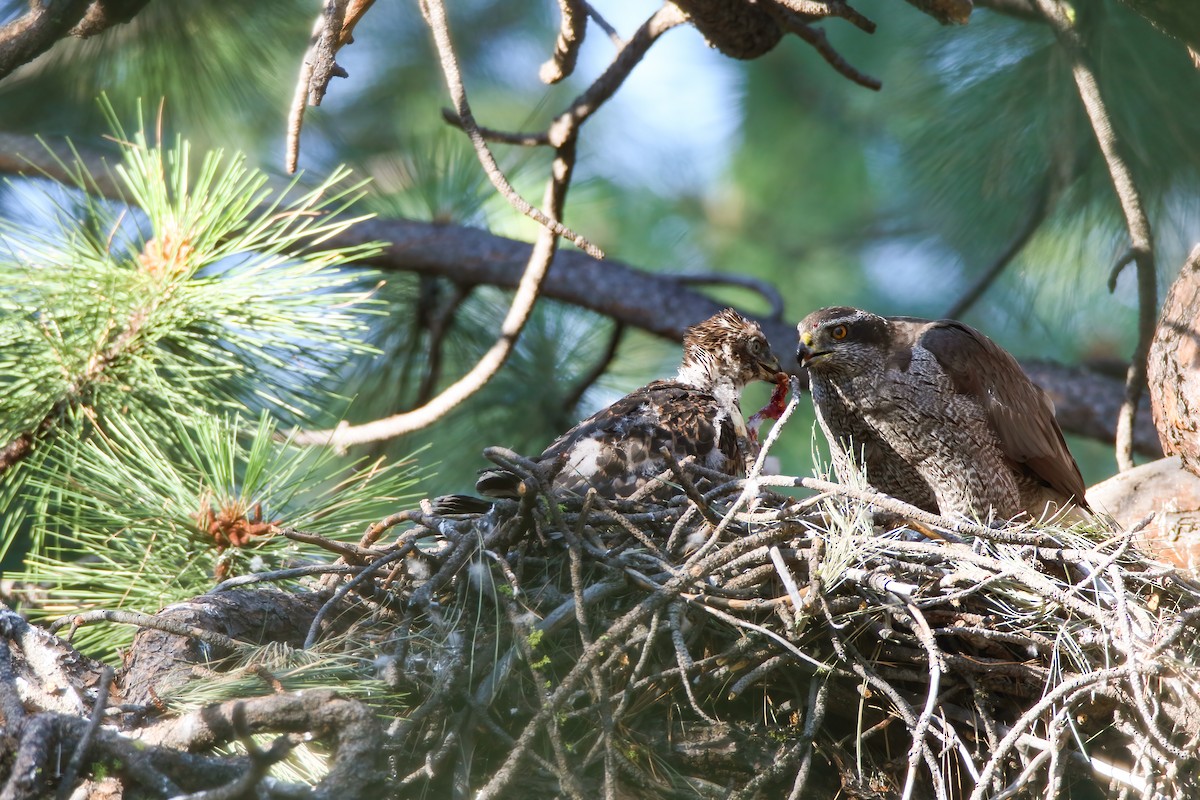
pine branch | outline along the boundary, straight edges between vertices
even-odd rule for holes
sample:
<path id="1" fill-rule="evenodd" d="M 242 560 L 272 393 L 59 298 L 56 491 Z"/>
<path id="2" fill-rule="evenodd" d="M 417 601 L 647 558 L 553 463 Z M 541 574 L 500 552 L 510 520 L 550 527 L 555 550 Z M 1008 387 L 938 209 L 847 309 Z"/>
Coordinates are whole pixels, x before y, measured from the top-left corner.
<path id="1" fill-rule="evenodd" d="M 93 608 L 103 615 L 122 608 L 150 611 L 204 592 L 223 579 L 255 568 L 282 569 L 293 547 L 281 533 L 288 526 L 317 531 L 328 537 L 355 541 L 369 525 L 408 497 L 417 478 L 411 463 L 363 459 L 345 466 L 332 453 L 276 443 L 275 428 L 264 414 L 252 436 L 244 436 L 245 426 L 237 417 L 177 420 L 166 426 L 151 427 L 118 417 L 107 423 L 105 435 L 58 449 L 29 479 L 32 490 L 55 496 L 51 509 L 32 520 L 34 549 L 26 559 L 26 572 L 16 578 L 54 587 L 48 599 L 29 611 L 35 618 L 78 614 Z M 106 649 L 129 642 L 133 632 L 101 627 L 80 630 L 79 647 Z"/>
<path id="2" fill-rule="evenodd" d="M 1136 265 L 1138 294 L 1138 335 L 1125 380 L 1125 394 L 1118 419 L 1116 435 L 1116 455 L 1119 468 L 1123 471 L 1133 468 L 1133 427 L 1140 399 L 1145 387 L 1149 349 L 1154 333 L 1158 310 L 1157 287 L 1153 237 L 1142 199 L 1129 168 L 1120 152 L 1112 121 L 1101 94 L 1099 84 L 1088 57 L 1086 46 L 1073 18 L 1059 0 L 1035 0 L 1038 8 L 1049 23 L 1059 42 L 1070 57 L 1072 73 L 1122 209 L 1131 243 L 1128 254 L 1120 260 L 1118 268 L 1131 263 Z"/>
<path id="3" fill-rule="evenodd" d="M 59 39 L 67 35 L 71 28 L 82 19 L 92 0 L 69 0 L 61 3 L 32 3 L 29 12 L 0 28 L 0 78 L 49 49 Z"/>
<path id="4" fill-rule="evenodd" d="M 57 231 L 2 222 L 9 247 L 0 263 L 0 275 L 19 290 L 0 304 L 0 335 L 8 352 L 0 367 L 11 388 L 0 401 L 0 475 L 8 471 L 70 420 L 101 423 L 110 407 L 134 407 L 136 414 L 243 404 L 254 395 L 249 373 L 270 374 L 275 393 L 267 400 L 300 417 L 313 402 L 313 381 L 347 354 L 369 350 L 356 338 L 366 329 L 360 318 L 370 297 L 357 287 L 362 276 L 331 268 L 373 251 L 370 242 L 343 249 L 321 249 L 321 244 L 356 221 L 344 213 L 358 194 L 341 170 L 315 189 L 295 197 L 295 184 L 275 195 L 264 188 L 266 177 L 245 167 L 242 158 L 208 154 L 193 175 L 188 145 L 178 141 L 170 151 L 151 146 L 141 131 L 128 136 L 114 120 L 114 131 L 122 144 L 122 161 L 114 167 L 51 156 L 42 160 L 79 193 L 74 207 L 55 199 Z M 121 204 L 106 203 L 92 194 L 107 188 Z"/>
<path id="5" fill-rule="evenodd" d="M 459 284 L 516 288 L 528 259 L 531 245 L 472 227 L 398 219 L 373 219 L 364 220 L 327 240 L 327 246 L 350 249 L 381 240 L 392 243 L 377 254 L 364 257 L 362 262 L 382 272 L 412 273 L 445 278 Z M 599 262 L 578 251 L 563 251 L 556 256 L 555 267 L 542 282 L 541 295 L 602 314 L 618 322 L 679 342 L 688 326 L 714 314 L 723 306 L 705 295 L 679 285 L 675 275 L 650 272 L 610 259 Z M 1116 420 L 1123 392 L 1121 383 L 1097 372 L 1040 361 L 1024 361 L 1024 369 L 1053 396 L 1060 424 L 1066 431 L 1102 441 L 1114 441 Z M 10 136 L 0 151 L 0 172 L 37 171 L 56 180 L 72 182 L 72 176 L 35 140 Z M 1148 410 L 1141 409 L 1133 428 L 1135 452 L 1160 458 L 1161 448 Z M 795 343 L 795 327 L 779 320 L 759 319 L 766 334 L 778 352 L 791 352 Z M 81 150 L 82 162 L 97 169 L 103 163 L 99 156 Z"/>

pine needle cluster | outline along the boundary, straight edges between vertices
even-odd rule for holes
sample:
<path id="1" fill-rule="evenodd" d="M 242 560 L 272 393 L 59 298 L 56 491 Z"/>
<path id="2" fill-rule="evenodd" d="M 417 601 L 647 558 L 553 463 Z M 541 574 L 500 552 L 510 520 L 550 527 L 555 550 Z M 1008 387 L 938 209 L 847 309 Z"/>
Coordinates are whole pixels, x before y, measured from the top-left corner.
<path id="1" fill-rule="evenodd" d="M 313 187 L 296 180 L 277 190 L 241 156 L 212 151 L 196 159 L 180 137 L 170 147 L 151 141 L 140 113 L 136 131 L 125 132 L 108 102 L 102 101 L 121 155 L 114 165 L 85 164 L 81 157 L 59 165 L 75 177 L 72 188 L 31 193 L 27 181 L 19 189 L 25 207 L 0 218 L 0 282 L 12 289 L 0 301 L 0 554 L 8 567 L 24 556 L 24 570 L 15 577 L 32 616 L 65 614 L 92 608 L 130 608 L 152 613 L 163 605 L 204 592 L 218 578 L 298 557 L 298 546 L 279 537 L 282 529 L 314 527 L 328 537 L 356 536 L 404 494 L 415 478 L 412 463 L 350 463 L 330 452 L 291 447 L 275 426 L 321 422 L 335 404 L 331 377 L 374 350 L 366 343 L 369 315 L 380 313 L 372 294 L 377 277 L 351 263 L 379 247 L 327 248 L 326 242 L 361 219 L 350 213 L 363 188 L 341 168 Z M 87 645 L 104 650 L 128 642 L 130 631 L 107 630 Z"/>

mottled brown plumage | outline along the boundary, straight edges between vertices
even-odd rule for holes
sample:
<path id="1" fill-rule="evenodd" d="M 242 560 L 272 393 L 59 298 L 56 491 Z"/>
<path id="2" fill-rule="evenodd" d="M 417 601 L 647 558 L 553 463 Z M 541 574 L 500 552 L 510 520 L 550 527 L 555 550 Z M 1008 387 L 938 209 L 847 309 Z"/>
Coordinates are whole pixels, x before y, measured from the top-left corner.
<path id="1" fill-rule="evenodd" d="M 592 486 L 605 497 L 627 497 L 669 467 L 659 452 L 665 446 L 679 462 L 690 456 L 701 465 L 735 475 L 745 474 L 749 437 L 739 403 L 741 389 L 752 380 L 772 381 L 781 368 L 759 326 L 729 308 L 687 330 L 681 366 L 675 379 L 657 381 L 636 390 L 582 422 L 553 442 L 536 460 L 540 463 L 564 461 L 554 480 L 555 488 L 582 492 Z M 475 488 L 482 493 L 495 497 L 515 497 L 520 479 L 505 469 L 483 470 Z M 675 491 L 665 484 L 660 496 Z"/>
<path id="2" fill-rule="evenodd" d="M 1084 482 L 1055 419 L 1052 404 L 1044 392 L 1030 381 L 1012 356 L 980 332 L 958 321 L 879 316 L 856 308 L 834 307 L 813 312 L 799 324 L 798 360 L 808 368 L 817 417 L 837 459 L 854 458 L 876 489 L 930 511 L 982 519 L 1009 519 L 1026 512 L 1036 518 L 1073 503 L 1086 510 Z"/>

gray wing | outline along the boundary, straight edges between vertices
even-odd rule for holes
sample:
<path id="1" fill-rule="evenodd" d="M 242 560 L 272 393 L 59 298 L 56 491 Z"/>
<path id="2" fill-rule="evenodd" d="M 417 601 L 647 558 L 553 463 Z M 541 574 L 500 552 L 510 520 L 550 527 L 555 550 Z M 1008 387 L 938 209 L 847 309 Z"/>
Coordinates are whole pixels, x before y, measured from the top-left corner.
<path id="1" fill-rule="evenodd" d="M 1026 468 L 1041 481 L 1086 509 L 1085 484 L 1054 416 L 1053 404 L 1043 390 L 1030 381 L 1011 354 L 977 331 L 962 323 L 951 320 L 941 320 L 927 325 L 919 337 L 919 343 L 933 354 L 952 381 L 956 391 L 976 398 L 985 409 L 1006 456 Z"/>

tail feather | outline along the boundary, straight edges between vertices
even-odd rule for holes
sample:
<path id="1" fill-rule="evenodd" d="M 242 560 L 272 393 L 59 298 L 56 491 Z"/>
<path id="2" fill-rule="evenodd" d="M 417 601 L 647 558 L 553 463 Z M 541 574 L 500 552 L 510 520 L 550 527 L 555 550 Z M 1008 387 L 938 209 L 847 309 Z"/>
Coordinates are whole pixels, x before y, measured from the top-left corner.
<path id="1" fill-rule="evenodd" d="M 499 468 L 491 468 L 480 471 L 476 484 L 476 490 L 485 496 L 500 498 L 519 498 L 519 488 L 521 480 L 515 473 Z"/>
<path id="2" fill-rule="evenodd" d="M 488 500 L 468 495 L 455 494 L 436 497 L 431 502 L 432 511 L 435 515 L 444 517 L 453 516 L 485 514 L 493 508 L 494 503 Z"/>

